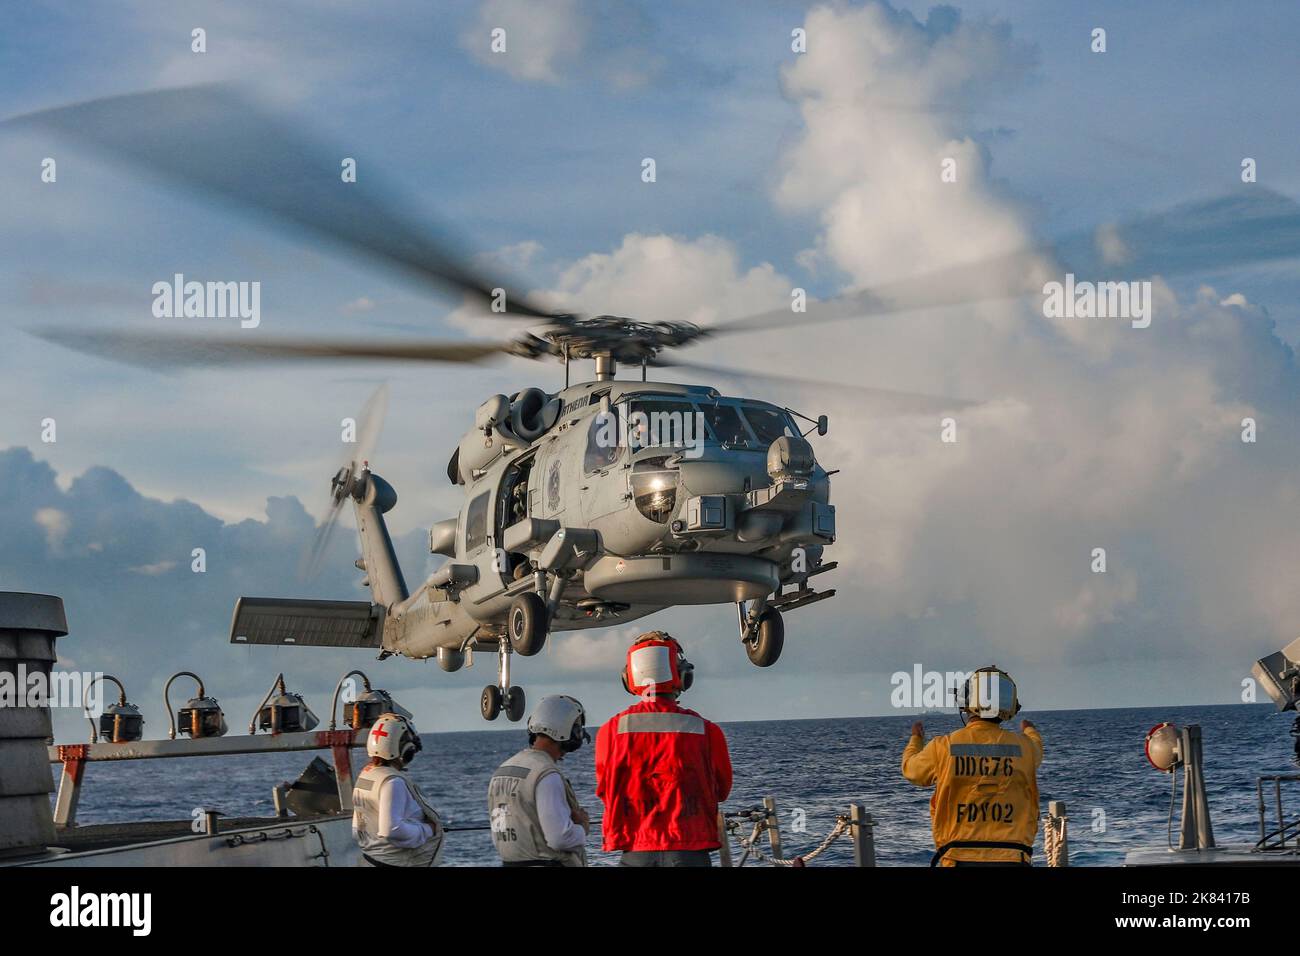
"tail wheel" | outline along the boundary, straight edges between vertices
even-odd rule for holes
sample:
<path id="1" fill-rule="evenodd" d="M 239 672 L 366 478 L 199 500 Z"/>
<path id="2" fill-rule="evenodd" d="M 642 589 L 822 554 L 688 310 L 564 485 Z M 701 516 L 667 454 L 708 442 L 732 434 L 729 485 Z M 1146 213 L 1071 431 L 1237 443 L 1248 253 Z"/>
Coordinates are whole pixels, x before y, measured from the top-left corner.
<path id="1" fill-rule="evenodd" d="M 752 663 L 760 667 L 768 667 L 776 663 L 782 652 L 784 641 L 784 628 L 783 619 L 779 611 L 769 608 L 761 614 L 756 625 L 754 637 L 744 640 L 747 656 Z"/>
<path id="2" fill-rule="evenodd" d="M 495 684 L 484 687 L 481 697 L 481 713 L 484 719 L 491 721 L 497 719 L 502 709 L 502 692 Z"/>
<path id="3" fill-rule="evenodd" d="M 513 650 L 523 656 L 531 656 L 537 654 L 544 646 L 547 634 L 547 619 L 545 603 L 536 593 L 527 592 L 517 596 L 512 602 L 508 612 L 508 635 Z"/>
<path id="4" fill-rule="evenodd" d="M 518 686 L 511 686 L 504 695 L 504 708 L 507 718 L 512 722 L 519 722 L 525 714 L 526 704 L 524 689 Z"/>

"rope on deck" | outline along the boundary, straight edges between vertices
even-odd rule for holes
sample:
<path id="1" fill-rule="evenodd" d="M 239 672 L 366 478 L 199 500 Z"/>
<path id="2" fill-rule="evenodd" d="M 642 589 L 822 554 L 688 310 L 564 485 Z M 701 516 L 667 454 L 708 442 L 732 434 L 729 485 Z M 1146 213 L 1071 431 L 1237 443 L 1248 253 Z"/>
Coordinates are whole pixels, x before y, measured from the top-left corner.
<path id="1" fill-rule="evenodd" d="M 1066 817 L 1054 817 L 1050 814 L 1045 814 L 1042 819 L 1043 827 L 1043 835 L 1044 853 L 1048 867 L 1059 867 L 1067 865 L 1065 854 L 1066 844 L 1065 837 L 1067 821 Z"/>
<path id="2" fill-rule="evenodd" d="M 444 832 L 464 832 L 487 831 L 491 830 L 491 824 L 485 824 L 481 825 L 457 826 L 443 826 Z M 590 826 L 592 830 L 597 830 L 602 822 L 601 817 L 590 821 Z"/>
<path id="3" fill-rule="evenodd" d="M 728 818 L 726 822 L 727 836 L 735 838 L 743 852 L 735 866 L 742 866 L 751 855 L 756 861 L 774 866 L 801 867 L 824 852 L 841 836 L 849 831 L 852 824 L 848 815 L 837 815 L 836 824 L 816 848 L 811 851 L 789 859 L 778 859 L 767 855 L 760 848 L 761 839 L 768 826 L 765 814 L 759 816 L 749 837 L 740 836 L 740 819 Z"/>

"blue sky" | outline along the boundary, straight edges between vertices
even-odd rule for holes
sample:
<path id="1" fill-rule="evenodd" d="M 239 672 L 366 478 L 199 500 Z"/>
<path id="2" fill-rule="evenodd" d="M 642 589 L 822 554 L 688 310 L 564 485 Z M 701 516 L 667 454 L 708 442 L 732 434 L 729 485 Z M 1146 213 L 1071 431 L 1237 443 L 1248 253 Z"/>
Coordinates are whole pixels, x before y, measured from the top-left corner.
<path id="1" fill-rule="evenodd" d="M 1260 186 L 1300 196 L 1296 53 L 1300 14 L 1295 5 L 971 3 L 931 11 L 929 4 L 488 3 L 36 4 L 10 11 L 0 45 L 0 115 L 13 115 L 96 96 L 215 79 L 237 79 L 398 187 L 410 212 L 441 223 L 557 301 L 651 318 L 717 318 L 770 308 L 794 284 L 827 295 L 1195 199 L 1234 193 L 1243 156 L 1257 160 Z M 1235 700 L 1240 676 L 1297 628 L 1296 415 L 1297 276 L 1294 261 L 1162 281 L 1157 322 L 1143 340 L 1111 328 L 1051 326 L 1021 304 L 768 334 L 692 357 L 989 399 L 956 458 L 941 459 L 933 421 L 883 421 L 837 394 L 784 392 L 769 396 L 833 418 L 819 456 L 839 468 L 841 598 L 790 615 L 787 657 L 774 672 L 754 672 L 733 645 L 731 610 L 713 607 L 664 615 L 711 671 L 695 701 L 722 719 L 887 712 L 890 672 L 977 666 L 993 656 L 1061 706 Z M 357 658 L 230 650 L 221 644 L 233 599 L 254 583 L 261 593 L 355 595 L 346 540 L 327 574 L 308 586 L 294 580 L 290 558 L 322 508 L 339 426 L 381 379 L 392 384 L 391 410 L 376 464 L 402 495 L 393 518 L 413 579 L 430 563 L 418 549 L 423 530 L 459 506 L 443 467 L 477 404 L 493 392 L 561 384 L 558 368 L 514 362 L 483 369 L 339 367 L 158 374 L 63 351 L 21 331 L 63 323 L 152 328 L 150 286 L 174 273 L 263 283 L 263 331 L 484 337 L 459 304 L 116 166 L 74 145 L 5 133 L 0 139 L 6 374 L 0 388 L 0 464 L 29 494 L 5 507 L 4 587 L 58 591 L 70 605 L 72 659 L 130 671 L 143 686 L 197 660 L 243 687 L 284 666 L 323 687 Z M 625 633 L 560 642 L 526 687 L 586 691 L 597 714 L 621 704 L 610 666 Z M 483 680 L 388 661 L 384 680 L 417 689 L 440 727 L 476 726 L 472 703 Z M 973 175 L 953 201 L 908 180 L 951 145 Z M 220 540 L 227 565 L 198 577 L 186 569 L 193 539 Z M 511 52 L 496 59 L 484 52 L 491 24 L 507 25 Z M 1089 575 L 1086 555 L 1100 543 L 1114 559 L 1105 579 Z M 1265 439 L 1242 451 L 1239 421 L 1253 412 Z M 808 26 L 805 62 L 790 50 L 790 30 Z M 58 159 L 58 183 L 38 181 L 43 157 Z M 189 51 L 194 26 L 208 30 L 208 53 Z M 58 420 L 58 443 L 40 442 L 43 418 Z M 1089 51 L 1094 27 L 1107 30 L 1107 53 Z M 640 181 L 645 156 L 657 159 L 658 182 Z"/>

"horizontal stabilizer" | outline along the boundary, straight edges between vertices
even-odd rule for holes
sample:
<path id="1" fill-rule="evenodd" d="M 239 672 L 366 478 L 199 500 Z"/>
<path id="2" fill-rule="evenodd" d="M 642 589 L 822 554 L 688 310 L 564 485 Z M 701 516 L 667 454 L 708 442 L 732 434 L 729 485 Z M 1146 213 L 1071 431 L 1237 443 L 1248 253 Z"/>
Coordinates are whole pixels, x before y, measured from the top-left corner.
<path id="1" fill-rule="evenodd" d="M 236 604 L 231 631 L 231 643 L 254 645 L 377 648 L 381 647 L 383 615 L 382 609 L 368 602 L 241 597 Z"/>

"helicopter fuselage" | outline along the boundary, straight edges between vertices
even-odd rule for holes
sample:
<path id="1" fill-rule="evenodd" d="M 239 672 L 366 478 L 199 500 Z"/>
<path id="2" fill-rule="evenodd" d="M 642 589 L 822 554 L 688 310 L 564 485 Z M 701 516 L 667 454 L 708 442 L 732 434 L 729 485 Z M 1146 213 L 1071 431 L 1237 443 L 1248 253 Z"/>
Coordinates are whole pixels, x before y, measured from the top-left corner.
<path id="1" fill-rule="evenodd" d="M 430 550 L 448 556 L 448 562 L 409 597 L 399 577 L 386 583 L 374 540 L 367 544 L 368 527 L 396 501 L 356 502 L 368 572 L 377 603 L 387 603 L 383 645 L 387 651 L 418 659 L 436 656 L 446 670 L 459 669 L 465 650 L 496 648 L 513 600 L 529 590 L 549 599 L 549 631 L 618 625 L 670 606 L 758 601 L 789 584 L 803 584 L 820 566 L 823 547 L 834 540 L 834 510 L 829 501 L 829 475 L 814 459 L 788 411 L 762 401 L 725 397 L 710 387 L 631 381 L 599 381 L 569 387 L 552 396 L 530 390 L 484 403 L 448 467 L 449 477 L 465 486 L 466 503 L 458 517 L 433 526 Z M 566 550 L 575 552 L 560 562 L 545 552 Z"/>

